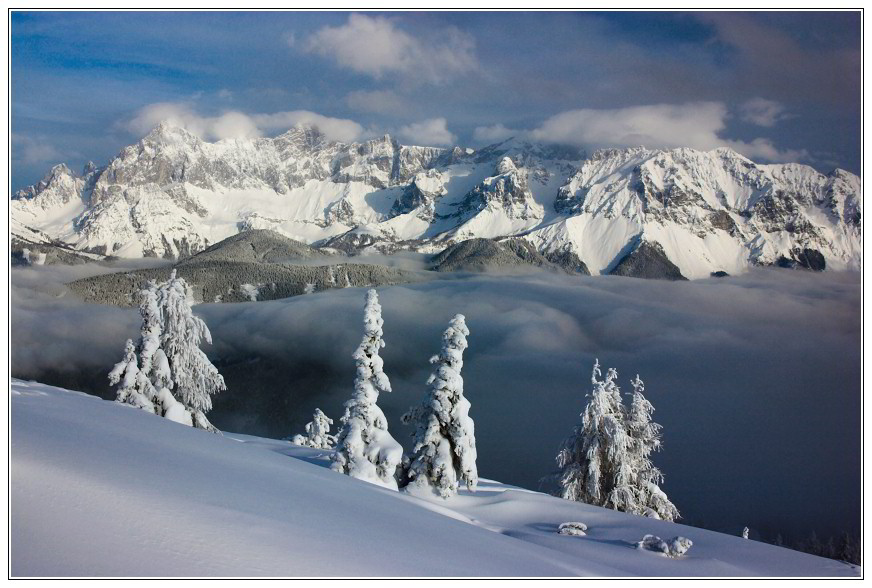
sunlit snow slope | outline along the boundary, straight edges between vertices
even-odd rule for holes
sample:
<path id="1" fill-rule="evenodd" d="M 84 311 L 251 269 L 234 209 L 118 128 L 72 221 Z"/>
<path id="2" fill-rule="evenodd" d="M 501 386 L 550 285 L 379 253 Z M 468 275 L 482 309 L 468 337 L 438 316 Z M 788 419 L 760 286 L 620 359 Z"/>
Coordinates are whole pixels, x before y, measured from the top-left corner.
<path id="1" fill-rule="evenodd" d="M 328 470 L 323 452 L 295 447 L 280 441 L 228 434 L 223 437 L 182 426 L 127 406 L 42 384 L 11 381 L 11 575 L 16 576 L 395 576 L 413 576 L 740 575 L 858 576 L 856 567 L 740 538 L 601 509 L 487 481 L 473 494 L 465 492 L 451 499 L 421 498 L 386 490 Z M 647 532 L 667 538 L 682 534 L 695 542 L 689 553 L 678 560 L 634 548 Z M 577 520 L 589 526 L 585 538 L 557 535 L 558 524 Z"/>

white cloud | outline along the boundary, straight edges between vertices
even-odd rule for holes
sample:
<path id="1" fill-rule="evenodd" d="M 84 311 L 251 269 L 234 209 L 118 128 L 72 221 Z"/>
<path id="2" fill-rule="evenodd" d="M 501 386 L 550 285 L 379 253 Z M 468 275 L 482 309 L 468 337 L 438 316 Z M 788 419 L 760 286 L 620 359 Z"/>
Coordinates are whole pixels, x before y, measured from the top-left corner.
<path id="1" fill-rule="evenodd" d="M 719 147 L 729 147 L 751 158 L 760 158 L 770 161 L 793 161 L 809 158 L 805 150 L 778 150 L 768 138 L 757 138 L 749 142 L 725 139 L 721 135 L 726 126 L 728 111 L 722 102 L 696 102 L 682 104 L 656 104 L 614 109 L 580 109 L 563 112 L 548 119 L 538 128 L 529 132 L 528 136 L 535 140 L 576 145 L 589 148 L 645 146 L 655 148 L 689 147 L 701 150 L 709 150 Z"/>
<path id="2" fill-rule="evenodd" d="M 397 131 L 399 136 L 413 144 L 427 146 L 445 146 L 455 144 L 456 138 L 447 128 L 447 122 L 445 118 L 433 118 L 403 126 Z"/>
<path id="3" fill-rule="evenodd" d="M 234 95 L 232 91 L 228 89 L 224 88 L 222 88 L 218 93 L 218 97 L 224 100 L 232 100 Z"/>
<path id="4" fill-rule="evenodd" d="M 476 127 L 473 133 L 473 140 L 480 143 L 492 144 L 509 138 L 513 136 L 518 136 L 528 134 L 524 131 L 508 128 L 501 123 L 493 125 Z"/>
<path id="5" fill-rule="evenodd" d="M 740 116 L 742 120 L 759 126 L 768 127 L 773 127 L 778 122 L 788 117 L 784 112 L 784 106 L 779 102 L 757 97 L 749 100 L 742 104 L 740 108 Z"/>
<path id="6" fill-rule="evenodd" d="M 29 165 L 45 163 L 57 163 L 62 160 L 63 154 L 57 149 L 43 138 L 34 137 L 17 133 L 11 134 L 12 152 L 12 159 L 17 162 L 22 164 Z"/>
<path id="7" fill-rule="evenodd" d="M 172 102 L 160 102 L 147 105 L 139 110 L 125 125 L 127 129 L 138 135 L 144 135 L 161 122 L 166 122 L 172 125 L 181 127 L 206 140 L 218 140 L 228 138 L 255 137 L 261 135 L 260 131 L 251 119 L 245 114 L 234 111 L 228 111 L 218 116 L 212 117 L 203 116 L 194 111 L 189 104 Z"/>
<path id="8" fill-rule="evenodd" d="M 252 115 L 253 120 L 261 128 L 268 131 L 280 131 L 301 125 L 315 126 L 331 140 L 343 142 L 351 142 L 361 137 L 365 129 L 358 123 L 352 120 L 330 117 L 306 110 L 296 110 L 268 114 L 260 114 Z"/>
<path id="9" fill-rule="evenodd" d="M 138 135 L 146 134 L 159 123 L 164 121 L 183 128 L 206 140 L 218 140 L 232 138 L 249 138 L 261 136 L 267 133 L 286 130 L 299 125 L 314 125 L 330 139 L 345 142 L 353 141 L 362 135 L 364 130 L 362 126 L 352 120 L 328 117 L 306 110 L 286 111 L 268 114 L 247 114 L 237 111 L 227 111 L 217 116 L 202 116 L 189 105 L 184 103 L 163 102 L 148 105 L 139 110 L 123 127 Z"/>
<path id="10" fill-rule="evenodd" d="M 727 109 L 721 102 L 699 102 L 678 105 L 668 104 L 651 105 L 612 109 L 580 109 L 563 112 L 546 120 L 541 127 L 531 132 L 533 139 L 601 147 L 624 147 L 644 145 L 651 147 L 693 147 L 701 149 L 712 149 L 723 144 L 716 134 L 724 128 Z"/>
<path id="11" fill-rule="evenodd" d="M 796 150 L 792 149 L 780 150 L 773 144 L 771 140 L 764 138 L 757 138 L 749 142 L 725 140 L 724 144 L 729 147 L 751 159 L 760 159 L 776 163 L 807 161 L 813 159 L 806 149 Z"/>
<path id="12" fill-rule="evenodd" d="M 353 13 L 346 24 L 336 27 L 324 27 L 312 34 L 305 42 L 305 51 L 334 59 L 341 66 L 378 79 L 388 74 L 401 74 L 406 80 L 430 83 L 441 83 L 455 76 L 473 71 L 478 67 L 475 51 L 475 43 L 472 37 L 453 27 L 430 31 L 426 37 L 414 36 L 400 29 L 393 20 Z"/>
<path id="13" fill-rule="evenodd" d="M 396 94 L 389 90 L 365 91 L 361 90 L 351 92 L 345 97 L 345 101 L 348 106 L 356 111 L 377 113 L 380 114 L 397 114 L 407 111 L 407 104 Z"/>

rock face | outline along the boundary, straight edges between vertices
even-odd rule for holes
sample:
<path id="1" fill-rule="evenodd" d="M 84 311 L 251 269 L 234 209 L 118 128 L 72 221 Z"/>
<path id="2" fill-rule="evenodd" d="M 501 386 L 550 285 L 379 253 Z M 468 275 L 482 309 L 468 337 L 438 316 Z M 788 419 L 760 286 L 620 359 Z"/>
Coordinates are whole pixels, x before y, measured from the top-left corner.
<path id="1" fill-rule="evenodd" d="M 532 220 L 540 221 L 544 216 L 544 208 L 535 201 L 528 185 L 526 172 L 519 170 L 510 157 L 504 156 L 499 161 L 495 170 L 495 175 L 487 178 L 469 192 L 461 203 L 457 215 L 469 217 L 489 208 L 493 210 L 503 212 L 508 219 L 525 221 Z"/>
<path id="2" fill-rule="evenodd" d="M 806 248 L 801 250 L 797 249 L 793 251 L 790 257 L 780 256 L 776 263 L 779 267 L 805 269 L 815 271 L 824 271 L 826 268 L 826 262 L 824 256 L 818 251 Z"/>
<path id="3" fill-rule="evenodd" d="M 541 254 L 526 240 L 515 238 L 496 241 L 490 239 L 476 238 L 460 242 L 448 247 L 430 260 L 431 268 L 436 271 L 488 271 L 517 269 L 527 267 L 536 267 L 586 275 L 590 275 L 584 263 L 572 255 L 556 255 L 549 257 Z"/>
<path id="4" fill-rule="evenodd" d="M 86 253 L 124 257 L 185 258 L 243 230 L 268 229 L 303 243 L 329 246 L 352 253 L 370 249 L 389 253 L 401 249 L 434 252 L 469 239 L 522 239 L 549 262 L 587 268 L 594 274 L 610 273 L 636 242 L 658 243 L 664 257 L 688 278 L 708 277 L 714 270 L 737 274 L 755 265 L 791 264 L 816 269 L 860 268 L 862 252 L 862 197 L 859 177 L 839 169 L 827 175 L 800 164 L 759 165 L 726 148 L 705 152 L 688 149 L 655 150 L 642 148 L 599 150 L 588 156 L 572 149 L 512 140 L 479 149 L 404 146 L 389 136 L 349 145 L 329 140 L 314 127 L 295 128 L 275 138 L 237 139 L 209 143 L 180 128 L 162 124 L 137 143 L 125 148 L 103 168 L 89 163 L 80 175 L 63 165 L 55 166 L 41 181 L 14 194 L 10 204 L 10 233 L 22 243 L 52 245 Z"/>
<path id="5" fill-rule="evenodd" d="M 648 279 L 679 280 L 688 280 L 681 273 L 678 267 L 667 258 L 661 246 L 657 243 L 641 242 L 616 265 L 609 274 L 613 275 Z"/>

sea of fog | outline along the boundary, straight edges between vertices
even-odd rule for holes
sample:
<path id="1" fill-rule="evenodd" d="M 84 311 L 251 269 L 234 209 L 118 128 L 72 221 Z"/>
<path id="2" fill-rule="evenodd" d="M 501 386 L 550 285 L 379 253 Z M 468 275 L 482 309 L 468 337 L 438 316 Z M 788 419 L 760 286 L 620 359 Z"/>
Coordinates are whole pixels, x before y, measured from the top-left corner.
<path id="1" fill-rule="evenodd" d="M 382 353 L 394 391 L 379 398 L 395 438 L 409 448 L 411 428 L 401 425 L 399 415 L 422 399 L 429 370 L 428 358 L 439 350 L 441 332 L 455 312 L 465 314 L 471 334 L 462 374 L 475 423 L 480 475 L 535 489 L 540 478 L 552 471 L 559 443 L 581 419 L 594 360 L 618 369 L 622 391 L 631 392 L 630 379 L 639 373 L 663 430 L 664 450 L 653 458 L 666 476 L 664 487 L 688 524 L 734 533 L 746 525 L 769 539 L 779 532 L 787 539 L 859 531 L 861 478 L 861 293 L 859 273 L 812 273 L 768 268 L 737 277 L 686 282 L 664 282 L 615 277 L 580 277 L 538 272 L 521 275 L 448 274 L 422 283 L 380 288 L 386 346 Z M 352 354 L 362 335 L 363 289 L 343 289 L 269 302 L 197 305 L 195 310 L 210 326 L 214 344 L 204 348 L 227 379 L 228 390 L 216 396 L 210 419 L 223 430 L 280 438 L 301 431 L 317 406 L 338 422 L 354 376 Z M 63 282 L 107 269 L 88 266 L 13 268 L 11 375 L 111 397 L 105 373 L 120 359 L 125 339 L 138 336 L 139 318 L 137 310 L 83 304 L 64 291 Z"/>

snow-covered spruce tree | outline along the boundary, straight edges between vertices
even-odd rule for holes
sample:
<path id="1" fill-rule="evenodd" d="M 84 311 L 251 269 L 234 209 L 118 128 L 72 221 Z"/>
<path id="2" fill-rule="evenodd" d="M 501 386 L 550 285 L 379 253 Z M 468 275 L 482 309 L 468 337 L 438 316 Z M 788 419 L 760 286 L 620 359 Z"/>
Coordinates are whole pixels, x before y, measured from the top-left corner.
<path id="1" fill-rule="evenodd" d="M 402 458 L 403 449 L 390 434 L 385 416 L 376 403 L 380 392 L 391 392 L 390 380 L 383 371 L 383 361 L 379 354 L 380 349 L 385 346 L 383 339 L 381 308 L 376 291 L 372 289 L 367 292 L 364 314 L 364 336 L 359 346 L 352 356 L 356 363 L 356 372 L 353 395 L 345 404 L 345 412 L 341 419 L 342 427 L 337 437 L 337 447 L 332 459 L 331 469 L 350 476 L 397 490 L 396 473 Z"/>
<path id="2" fill-rule="evenodd" d="M 588 404 L 582 414 L 582 422 L 564 442 L 557 456 L 559 490 L 556 494 L 565 499 L 632 512 L 636 509 L 635 496 L 632 486 L 632 468 L 628 437 L 623 424 L 623 408 L 620 397 L 620 392 L 615 381 L 618 373 L 613 369 L 609 369 L 605 380 L 600 380 L 601 372 L 598 359 L 594 366 L 591 380 L 593 387 Z"/>
<path id="3" fill-rule="evenodd" d="M 469 416 L 470 402 L 464 397 L 461 373 L 463 362 L 462 354 L 467 347 L 468 329 L 463 315 L 458 314 L 450 322 L 442 337 L 442 348 L 439 354 L 431 358 L 430 362 L 436 366 L 426 383 L 431 387 L 422 404 L 412 409 L 401 418 L 404 423 L 416 423 L 415 444 L 406 475 L 410 485 L 431 486 L 443 499 L 456 494 L 460 481 L 469 489 L 474 491 L 478 481 L 476 462 L 476 451 L 473 420 Z"/>
<path id="4" fill-rule="evenodd" d="M 117 401 L 131 404 L 149 412 L 163 416 L 163 411 L 157 398 L 159 391 L 170 381 L 164 354 L 160 349 L 161 321 L 156 295 L 157 287 L 153 281 L 148 281 L 139 293 L 142 322 L 140 337 L 136 349 L 126 349 L 124 360 L 115 367 L 109 375 L 110 382 L 114 385 L 119 381 L 122 371 L 125 375 L 117 392 Z M 128 340 L 128 347 L 132 347 L 132 341 Z"/>
<path id="5" fill-rule="evenodd" d="M 650 458 L 652 452 L 661 450 L 660 425 L 651 421 L 654 410 L 652 404 L 643 396 L 644 384 L 638 374 L 632 382 L 633 390 L 631 403 L 625 418 L 625 427 L 630 440 L 629 447 L 633 463 L 633 483 L 636 493 L 637 514 L 672 521 L 680 517 L 679 512 L 659 486 L 663 479 L 663 474 L 652 462 Z"/>
<path id="6" fill-rule="evenodd" d="M 329 418 L 318 408 L 316 408 L 312 421 L 305 426 L 306 436 L 300 435 L 295 435 L 290 441 L 296 445 L 322 449 L 328 449 L 332 448 L 336 441 L 336 437 L 329 433 L 333 420 Z"/>
<path id="7" fill-rule="evenodd" d="M 189 424 L 179 409 L 188 412 L 192 426 L 215 432 L 219 432 L 208 420 L 205 415 L 212 407 L 211 395 L 226 388 L 223 378 L 199 346 L 203 340 L 211 344 L 211 334 L 204 322 L 193 314 L 187 298 L 187 284 L 173 271 L 168 282 L 161 285 L 157 293 L 157 303 L 160 310 L 163 328 L 160 340 L 160 347 L 165 356 L 171 380 L 170 385 L 164 388 L 159 399 L 165 408 L 165 417 Z M 170 386 L 173 391 L 171 395 L 166 395 Z M 172 396 L 181 406 L 174 405 Z"/>
<path id="8" fill-rule="evenodd" d="M 161 348 L 161 337 L 163 330 L 161 313 L 158 303 L 158 288 L 154 281 L 149 280 L 139 294 L 140 298 L 140 313 L 142 317 L 142 323 L 139 347 L 141 371 L 149 378 L 156 390 L 168 386 L 171 380 L 165 354 Z"/>
<path id="9" fill-rule="evenodd" d="M 153 400 L 153 389 L 145 375 L 141 372 L 135 346 L 130 338 L 126 342 L 124 358 L 114 366 L 108 375 L 111 385 L 118 385 L 116 392 L 116 401 L 129 404 L 150 412 L 155 413 L 156 409 Z"/>

